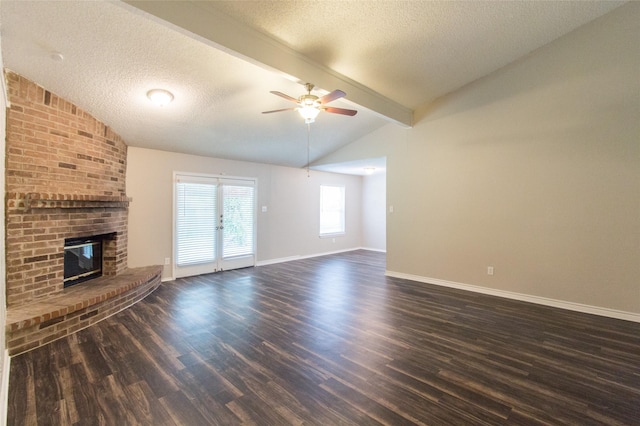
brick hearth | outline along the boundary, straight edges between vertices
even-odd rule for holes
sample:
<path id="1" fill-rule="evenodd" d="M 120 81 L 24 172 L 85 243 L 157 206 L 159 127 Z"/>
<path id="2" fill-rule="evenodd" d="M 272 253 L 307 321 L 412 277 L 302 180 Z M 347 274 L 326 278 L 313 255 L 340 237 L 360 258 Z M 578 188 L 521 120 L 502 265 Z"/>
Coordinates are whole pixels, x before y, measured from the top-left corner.
<path id="1" fill-rule="evenodd" d="M 12 354 L 27 350 L 87 326 L 134 303 L 156 288 L 160 280 L 160 267 L 138 271 L 127 269 L 127 228 L 129 199 L 126 195 L 126 166 L 127 144 L 108 127 L 76 106 L 15 73 L 7 72 L 6 77 L 10 106 L 7 112 L 6 175 L 5 203 L 6 211 L 6 258 L 7 342 Z M 64 239 L 111 234 L 103 243 L 103 277 L 64 289 Z"/>
<path id="2" fill-rule="evenodd" d="M 125 309 L 147 296 L 159 286 L 162 269 L 161 265 L 152 267 L 132 268 L 115 277 L 101 277 L 94 280 L 76 285 L 55 296 L 9 309 L 7 313 L 6 335 L 7 347 L 10 356 L 22 353 L 46 344 L 57 339 L 71 334 Z"/>

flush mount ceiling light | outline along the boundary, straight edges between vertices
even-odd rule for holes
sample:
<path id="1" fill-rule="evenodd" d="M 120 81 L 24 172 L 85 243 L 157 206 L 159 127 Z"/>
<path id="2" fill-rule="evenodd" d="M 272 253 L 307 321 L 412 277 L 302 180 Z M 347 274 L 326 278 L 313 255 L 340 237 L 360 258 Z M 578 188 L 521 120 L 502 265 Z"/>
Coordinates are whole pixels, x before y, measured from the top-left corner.
<path id="1" fill-rule="evenodd" d="M 147 92 L 147 97 L 155 104 L 161 107 L 165 106 L 171 102 L 174 98 L 173 94 L 167 90 L 161 89 L 154 89 Z"/>
<path id="2" fill-rule="evenodd" d="M 371 166 L 367 166 L 369 167 L 364 167 L 364 170 L 366 174 L 373 174 L 375 172 L 376 168 Z"/>
<path id="3" fill-rule="evenodd" d="M 64 57 L 62 53 L 58 52 L 53 52 L 55 53 L 51 53 L 50 58 L 54 61 L 58 62 L 62 62 L 64 59 Z"/>

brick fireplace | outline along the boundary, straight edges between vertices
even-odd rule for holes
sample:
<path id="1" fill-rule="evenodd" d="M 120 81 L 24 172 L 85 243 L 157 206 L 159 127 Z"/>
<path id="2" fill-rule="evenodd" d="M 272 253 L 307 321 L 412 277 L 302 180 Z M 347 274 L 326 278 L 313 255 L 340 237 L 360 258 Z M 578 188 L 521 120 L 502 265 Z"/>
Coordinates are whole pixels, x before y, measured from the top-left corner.
<path id="1" fill-rule="evenodd" d="M 7 192 L 7 307 L 22 305 L 44 297 L 55 295 L 63 291 L 64 265 L 64 247 L 65 239 L 85 237 L 101 234 L 113 233 L 114 237 L 104 242 L 103 255 L 103 275 L 114 276 L 124 271 L 127 266 L 127 208 L 129 200 L 121 196 L 83 196 L 71 194 Z"/>
<path id="2" fill-rule="evenodd" d="M 56 310 L 58 318 L 92 306 L 82 294 L 90 294 L 94 303 L 104 298 L 95 289 L 87 290 L 93 281 L 108 288 L 110 293 L 121 293 L 107 278 L 132 274 L 127 269 L 127 228 L 129 199 L 126 195 L 125 181 L 127 146 L 122 139 L 109 128 L 81 109 L 21 76 L 11 72 L 5 72 L 10 105 L 7 112 L 6 170 L 5 206 L 6 210 L 6 288 L 8 331 L 23 327 L 10 323 L 12 317 L 23 325 L 32 323 L 43 324 L 52 318 L 52 312 L 42 312 L 43 308 L 54 301 L 65 308 Z M 103 242 L 103 277 L 64 289 L 64 240 L 107 234 L 111 236 Z M 29 340 L 7 335 L 8 347 L 24 345 Z M 55 336 L 69 332 L 57 324 Z M 143 282 L 134 272 L 132 282 Z M 159 282 L 159 274 L 152 279 L 156 287 Z M 116 286 L 130 288 L 126 282 Z M 37 333 L 43 334 L 40 326 Z"/>
<path id="3" fill-rule="evenodd" d="M 125 194 L 125 176 L 127 145 L 106 126 L 75 106 L 16 74 L 7 73 L 10 106 L 7 116 L 6 191 L 7 249 L 7 303 L 8 307 L 24 304 L 40 298 L 57 294 L 63 291 L 64 239 L 101 234 L 115 233 L 115 237 L 105 244 L 104 275 L 116 275 L 127 268 L 127 214 L 129 201 Z"/>

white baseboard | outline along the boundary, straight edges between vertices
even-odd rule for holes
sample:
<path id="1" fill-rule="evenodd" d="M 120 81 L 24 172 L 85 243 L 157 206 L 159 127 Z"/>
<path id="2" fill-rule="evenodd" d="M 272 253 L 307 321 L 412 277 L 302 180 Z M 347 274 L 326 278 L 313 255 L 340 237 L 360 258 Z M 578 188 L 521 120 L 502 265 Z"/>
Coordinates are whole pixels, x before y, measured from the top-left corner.
<path id="1" fill-rule="evenodd" d="M 301 256 L 297 255 L 296 256 L 292 256 L 280 258 L 271 259 L 267 260 L 259 261 L 256 262 L 256 266 L 264 266 L 274 264 L 287 262 L 301 259 Z"/>
<path id="2" fill-rule="evenodd" d="M 510 299 L 569 310 L 579 312 L 624 320 L 640 323 L 640 314 L 583 304 L 518 293 L 473 285 L 426 277 L 419 276 L 397 272 L 387 270 L 385 274 L 387 276 L 441 286 L 458 289 Z"/>
<path id="3" fill-rule="evenodd" d="M 9 377 L 10 369 L 10 365 L 11 359 L 9 355 L 8 350 L 5 350 L 4 356 L 4 360 L 2 368 L 2 375 L 0 385 L 0 426 L 7 426 L 8 401 Z"/>
<path id="4" fill-rule="evenodd" d="M 356 247 L 358 248 L 353 248 L 334 251 L 320 253 L 307 255 L 296 255 L 287 257 L 265 260 L 256 262 L 256 266 L 261 266 L 292 261 L 330 255 L 353 251 L 363 249 L 360 247 Z"/>
<path id="5" fill-rule="evenodd" d="M 378 249 L 374 248 L 360 247 L 360 249 L 370 251 L 377 252 L 386 253 L 386 249 Z"/>

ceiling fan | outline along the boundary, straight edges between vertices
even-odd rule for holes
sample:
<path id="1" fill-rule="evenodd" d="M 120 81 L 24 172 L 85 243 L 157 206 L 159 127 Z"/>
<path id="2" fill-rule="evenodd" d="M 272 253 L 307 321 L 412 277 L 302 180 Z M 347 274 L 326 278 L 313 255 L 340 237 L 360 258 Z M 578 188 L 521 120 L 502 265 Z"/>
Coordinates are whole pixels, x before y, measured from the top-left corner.
<path id="1" fill-rule="evenodd" d="M 313 123 L 320 111 L 344 115 L 353 116 L 357 114 L 357 110 L 346 109 L 327 106 L 325 104 L 346 96 L 346 93 L 340 90 L 335 90 L 321 97 L 316 96 L 311 94 L 311 90 L 314 88 L 314 84 L 306 83 L 307 94 L 302 95 L 297 99 L 283 93 L 276 91 L 271 91 L 271 93 L 297 104 L 297 107 L 286 108 L 282 109 L 267 111 L 263 112 L 263 114 L 293 110 L 297 110 L 305 120 L 305 123 Z"/>

